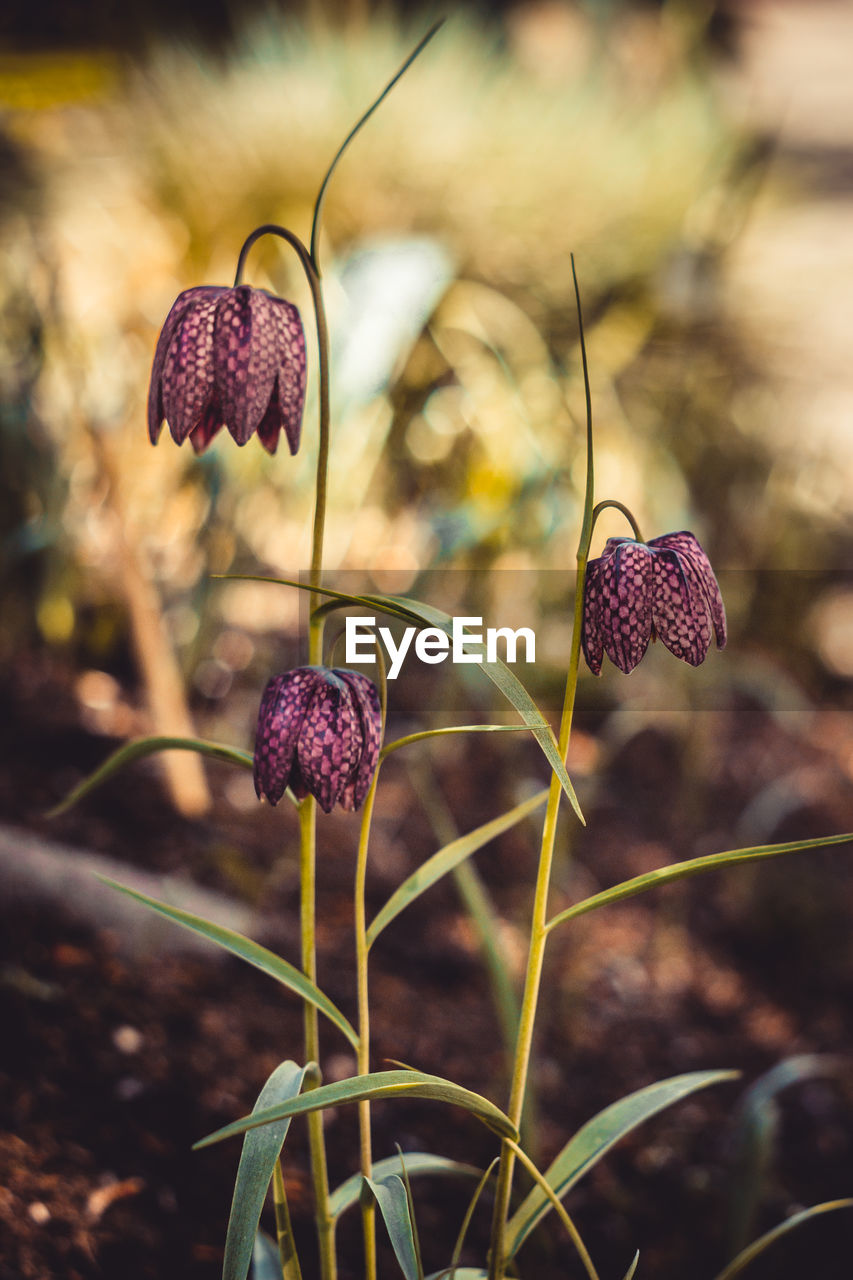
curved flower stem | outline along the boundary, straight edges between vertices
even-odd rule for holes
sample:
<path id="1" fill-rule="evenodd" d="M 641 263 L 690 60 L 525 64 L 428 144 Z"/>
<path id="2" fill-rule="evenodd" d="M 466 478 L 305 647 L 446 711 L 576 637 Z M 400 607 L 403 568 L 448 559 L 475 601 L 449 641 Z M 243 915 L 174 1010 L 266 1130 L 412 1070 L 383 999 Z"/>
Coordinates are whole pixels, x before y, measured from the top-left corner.
<path id="1" fill-rule="evenodd" d="M 552 774 L 543 828 L 530 931 L 530 941 L 507 1115 L 516 1126 L 520 1126 L 524 1105 L 547 936 L 549 888 L 562 788 L 556 775 Z M 577 553 L 577 576 L 571 649 L 558 742 L 561 758 L 566 759 L 570 739 L 579 669 L 583 612 L 583 590 L 593 526 L 594 490 L 594 468 L 591 399 L 579 289 L 572 255 L 572 270 L 576 296 L 587 411 L 587 460 L 584 515 Z M 488 1280 L 503 1280 L 505 1273 L 504 1235 L 509 1209 L 516 1152 L 511 1143 L 505 1141 L 502 1146 L 493 1221 Z"/>
<path id="2" fill-rule="evenodd" d="M 644 541 L 641 534 L 638 523 L 629 508 L 624 504 L 616 500 L 608 499 L 596 504 L 593 510 L 592 517 L 592 525 L 594 526 L 602 512 L 606 509 L 611 508 L 618 510 L 625 516 L 632 528 L 635 540 L 640 543 Z"/>
<path id="3" fill-rule="evenodd" d="M 235 276 L 235 288 L 239 285 L 249 251 L 258 239 L 269 233 L 282 238 L 294 249 L 304 270 L 311 291 L 317 329 L 319 385 L 319 433 L 310 579 L 311 586 L 318 586 L 321 579 L 326 506 L 330 427 L 329 366 L 329 341 L 321 283 L 309 251 L 298 236 L 278 224 L 264 224 L 252 232 L 242 246 Z M 316 800 L 309 795 L 299 806 L 300 834 L 300 883 L 301 961 L 304 973 L 313 983 L 317 982 L 316 940 Z M 321 1280 L 335 1280 L 334 1223 L 329 1208 L 329 1190 L 326 1154 L 321 1111 L 307 1116 L 319 1251 Z M 319 1020 L 317 1008 L 306 1003 L 303 1012 L 305 1061 L 320 1061 Z M 318 665 L 322 663 L 324 616 L 312 615 L 309 624 L 309 664 Z"/>
<path id="4" fill-rule="evenodd" d="M 357 972 L 358 1038 L 357 1070 L 359 1075 L 368 1075 L 370 1070 L 370 1031 L 368 985 L 368 953 L 365 891 L 369 836 L 380 767 L 378 765 L 363 807 L 357 856 L 354 893 L 355 943 Z M 375 1200 L 371 1197 L 362 1199 L 361 1205 L 364 1244 L 365 1280 L 376 1280 L 377 1270 L 375 1217 Z M 372 1176 L 372 1155 L 370 1102 L 366 1100 L 358 1103 L 358 1112 L 360 1143 L 360 1168 L 364 1178 Z"/>
<path id="5" fill-rule="evenodd" d="M 363 126 L 376 110 L 444 23 L 443 17 L 433 25 L 371 105 L 352 128 L 337 151 L 322 182 L 315 204 L 310 243 L 310 257 L 319 276 L 318 246 L 320 226 L 325 195 L 332 176 L 339 162 L 349 145 Z"/>

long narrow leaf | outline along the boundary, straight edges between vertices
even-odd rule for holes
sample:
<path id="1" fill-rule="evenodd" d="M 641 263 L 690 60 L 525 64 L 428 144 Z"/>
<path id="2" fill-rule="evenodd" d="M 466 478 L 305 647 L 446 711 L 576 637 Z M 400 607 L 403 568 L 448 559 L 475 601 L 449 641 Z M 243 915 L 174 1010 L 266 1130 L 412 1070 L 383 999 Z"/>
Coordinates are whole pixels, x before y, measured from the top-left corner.
<path id="1" fill-rule="evenodd" d="M 265 1233 L 259 1231 L 256 1236 L 253 1249 L 251 1274 L 252 1280 L 282 1280 L 282 1272 L 278 1247 Z"/>
<path id="2" fill-rule="evenodd" d="M 619 1140 L 650 1117 L 695 1092 L 712 1084 L 737 1078 L 737 1071 L 711 1070 L 688 1073 L 657 1082 L 625 1097 L 610 1105 L 585 1124 L 564 1147 L 545 1173 L 547 1183 L 558 1197 L 562 1197 Z M 551 1202 L 540 1187 L 536 1185 L 507 1224 L 505 1232 L 506 1257 L 513 1257 L 534 1228 L 550 1210 Z"/>
<path id="3" fill-rule="evenodd" d="M 202 1148 L 260 1125 L 277 1121 L 287 1116 L 307 1113 L 335 1106 L 367 1100 L 394 1098 L 418 1098 L 439 1101 L 459 1106 L 472 1114 L 501 1137 L 517 1137 L 515 1127 L 506 1115 L 485 1098 L 440 1077 L 410 1070 L 392 1070 L 353 1077 L 321 1086 L 288 1102 L 233 1122 L 196 1143 L 195 1149 Z"/>
<path id="4" fill-rule="evenodd" d="M 640 1255 L 639 1250 L 637 1250 L 629 1268 L 623 1280 L 632 1280 L 636 1272 Z"/>
<path id="5" fill-rule="evenodd" d="M 188 912 L 159 901 L 104 877 L 98 877 L 106 884 L 178 924 L 206 938 L 213 943 L 244 960 L 275 979 L 304 1000 L 318 1008 L 342 1033 L 354 1048 L 358 1048 L 358 1036 L 353 1027 L 327 996 L 298 969 L 272 952 L 242 935 Z"/>
<path id="6" fill-rule="evenodd" d="M 547 798 L 548 793 L 545 789 L 507 812 L 450 843 L 433 855 L 403 882 L 380 910 L 369 927 L 366 934 L 367 946 L 371 947 L 382 930 L 401 912 L 441 878 L 490 841 L 511 828 L 541 806 Z"/>
<path id="7" fill-rule="evenodd" d="M 245 1135 L 236 1179 L 226 1238 L 223 1268 L 223 1280 L 246 1280 L 252 1258 L 259 1221 L 268 1188 L 291 1121 L 287 1117 L 276 1124 L 252 1130 Z M 265 1110 L 300 1093 L 307 1069 L 287 1060 L 273 1071 L 260 1093 L 253 1109 L 253 1113 Z"/>
<path id="8" fill-rule="evenodd" d="M 562 759 L 553 730 L 525 687 L 501 660 L 488 660 L 485 645 L 466 640 L 466 653 L 480 655 L 481 661 L 478 665 L 519 713 L 539 744 L 579 820 L 585 822 L 578 800 Z M 289 586 L 370 610 L 378 610 L 390 616 L 424 627 L 436 627 L 452 635 L 452 616 L 425 603 L 411 598 L 368 594 L 358 595 L 310 585 L 293 579 L 265 578 L 258 575 L 222 575 L 243 580 L 262 581 Z"/>
<path id="9" fill-rule="evenodd" d="M 779 1239 L 806 1222 L 822 1214 L 842 1209 L 853 1208 L 853 1197 L 827 1202 L 811 1207 L 794 1215 L 765 1234 L 746 1248 L 717 1275 L 716 1280 L 732 1280 L 758 1256 Z"/>
<path id="10" fill-rule="evenodd" d="M 405 1152 L 406 1170 L 411 1177 L 426 1174 L 447 1175 L 469 1177 L 478 1177 L 480 1172 L 477 1168 L 429 1153 L 415 1153 Z M 329 1204 L 329 1211 L 332 1218 L 337 1218 L 344 1212 L 358 1203 L 362 1182 L 362 1175 L 358 1173 L 350 1177 L 331 1193 Z M 399 1169 L 400 1161 L 399 1156 L 392 1156 L 376 1162 L 373 1167 L 373 1177 L 382 1179 Z"/>
<path id="11" fill-rule="evenodd" d="M 421 1280 L 406 1188 L 398 1173 L 382 1179 L 365 1178 L 364 1182 L 374 1196 L 386 1226 L 393 1249 L 406 1280 Z"/>
<path id="12" fill-rule="evenodd" d="M 480 1179 L 468 1206 L 458 1233 L 451 1258 L 451 1263 L 448 1273 L 450 1280 L 454 1280 L 459 1270 L 459 1262 L 471 1222 L 478 1203 L 487 1183 L 499 1161 L 499 1157 L 496 1157 L 484 1172 Z"/>
<path id="13" fill-rule="evenodd" d="M 724 866 L 760 860 L 784 854 L 853 842 L 853 832 L 838 835 L 732 850 L 688 860 L 645 873 L 592 896 L 559 913 L 549 921 L 547 927 L 549 931 L 560 924 L 609 904 L 627 899 L 659 886 Z"/>
<path id="14" fill-rule="evenodd" d="M 118 749 L 90 775 L 80 783 L 59 803 L 46 816 L 51 819 L 64 813 L 126 765 L 152 754 L 169 750 L 185 750 L 251 769 L 254 760 L 250 753 L 224 745 L 191 738 L 162 736 L 152 736 L 128 743 Z"/>

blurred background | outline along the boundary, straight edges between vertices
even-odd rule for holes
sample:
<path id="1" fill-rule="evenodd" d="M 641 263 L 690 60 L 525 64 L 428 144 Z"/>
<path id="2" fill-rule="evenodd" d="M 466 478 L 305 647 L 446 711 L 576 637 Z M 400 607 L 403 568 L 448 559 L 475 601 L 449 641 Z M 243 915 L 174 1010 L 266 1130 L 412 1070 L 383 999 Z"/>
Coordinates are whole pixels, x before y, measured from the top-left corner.
<path id="1" fill-rule="evenodd" d="M 628 681 L 612 669 L 582 682 L 571 765 L 591 821 L 582 838 L 564 831 L 558 891 L 566 901 L 657 864 L 740 844 L 853 829 L 853 586 L 851 582 L 853 170 L 852 9 L 834 0 L 545 0 L 449 8 L 446 25 L 349 150 L 330 187 L 320 248 L 333 340 L 333 442 L 327 562 L 345 589 L 393 589 L 537 633 L 537 666 L 524 674 L 549 713 L 561 700 L 584 477 L 584 397 L 570 259 L 574 252 L 583 296 L 596 431 L 597 495 L 628 503 L 647 537 L 690 527 L 717 567 L 730 617 L 730 648 L 693 673 L 656 647 Z M 259 222 L 282 222 L 307 239 L 317 187 L 342 138 L 436 15 L 430 7 L 352 3 L 11 4 L 0 17 L 0 689 L 2 871 L 10 913 L 2 991 L 18 1031 L 7 1067 L 18 1088 L 0 1150 L 9 1168 L 0 1208 L 11 1234 L 0 1276 L 216 1275 L 227 1196 L 227 1157 L 212 1194 L 188 1143 L 245 1106 L 290 1043 L 267 1043 L 271 1006 L 229 968 L 239 1008 L 222 1014 L 221 971 L 144 939 L 91 890 L 91 855 L 214 894 L 228 919 L 294 946 L 293 815 L 258 811 L 250 779 L 179 755 L 139 768 L 56 822 L 43 815 L 121 740 L 147 733 L 191 733 L 249 749 L 262 684 L 302 655 L 303 602 L 285 588 L 212 578 L 232 572 L 297 576 L 308 565 L 316 443 L 315 362 L 308 291 L 281 241 L 253 248 L 246 278 L 299 304 L 309 339 L 309 398 L 298 458 L 237 448 L 224 432 L 201 459 L 145 432 L 146 387 L 157 333 L 177 293 L 195 284 L 231 284 L 241 242 Z M 539 1079 L 547 1153 L 598 1106 L 666 1071 L 725 1064 L 756 1073 L 793 1054 L 849 1052 L 853 886 L 844 851 L 737 878 L 585 922 L 562 947 Z M 619 1267 L 642 1244 L 658 1278 L 700 1273 L 695 1260 L 724 1254 L 730 1095 L 626 1153 L 580 1207 Z M 478 1059 L 488 995 L 470 910 L 447 887 L 422 918 L 379 965 L 378 1043 L 391 1056 L 500 1092 L 501 1052 Z M 373 892 L 378 905 L 418 859 L 542 781 L 537 750 L 504 737 L 499 746 L 442 745 L 410 767 L 396 760 L 378 811 Z M 756 1222 L 768 1226 L 800 1203 L 849 1192 L 853 1165 L 849 1087 L 834 1069 L 807 1071 L 787 1117 L 792 1168 L 756 1180 Z M 436 668 L 400 677 L 390 701 L 394 730 L 499 716 L 487 683 Z M 508 970 L 517 971 L 536 840 L 533 829 L 508 837 L 478 863 L 498 915 Z M 352 822 L 335 816 L 324 881 L 328 987 L 347 1008 Z M 447 1021 L 401 1046 L 408 996 L 399 971 L 430 985 Z M 635 1029 L 634 1049 L 602 1071 L 614 1027 Z M 662 1207 L 676 1196 L 692 1239 L 675 1239 Z M 594 550 L 627 528 L 613 511 L 599 522 Z M 537 1275 L 567 1275 L 555 1240 Z M 459 1044 L 461 1000 L 473 1039 Z"/>

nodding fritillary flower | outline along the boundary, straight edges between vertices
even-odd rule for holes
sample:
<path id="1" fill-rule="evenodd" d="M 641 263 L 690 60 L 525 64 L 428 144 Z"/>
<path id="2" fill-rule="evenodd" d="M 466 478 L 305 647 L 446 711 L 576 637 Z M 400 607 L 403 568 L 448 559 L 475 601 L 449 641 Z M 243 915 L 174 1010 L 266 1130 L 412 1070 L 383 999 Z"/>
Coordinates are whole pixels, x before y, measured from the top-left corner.
<path id="1" fill-rule="evenodd" d="M 224 425 L 242 447 L 255 432 L 270 454 L 276 451 L 280 432 L 284 430 L 292 455 L 298 450 L 306 383 L 306 346 L 301 320 L 296 306 L 263 291 L 243 285 L 236 287 L 200 286 L 181 293 L 170 310 L 157 342 L 150 383 L 148 406 L 149 437 L 156 444 L 165 418 L 175 441 L 180 445 L 188 436 L 195 451 L 201 453 Z"/>
<path id="2" fill-rule="evenodd" d="M 582 642 L 587 663 L 594 674 L 600 674 L 604 652 L 621 671 L 628 673 L 642 660 L 651 639 L 658 638 L 677 657 L 696 667 L 706 658 L 713 633 L 718 649 L 726 644 L 726 618 L 720 590 L 709 561 L 695 537 L 687 531 L 663 535 L 646 543 L 627 538 L 609 538 L 601 557 L 589 562 L 584 587 Z"/>
<path id="3" fill-rule="evenodd" d="M 257 795 L 276 805 L 289 786 L 299 800 L 311 793 L 328 814 L 337 802 L 346 810 L 357 810 L 366 796 L 377 765 L 381 735 L 381 714 L 377 688 L 367 677 L 355 671 L 313 666 L 298 668 L 269 680 L 263 696 L 259 712 L 254 759 L 254 780 Z"/>

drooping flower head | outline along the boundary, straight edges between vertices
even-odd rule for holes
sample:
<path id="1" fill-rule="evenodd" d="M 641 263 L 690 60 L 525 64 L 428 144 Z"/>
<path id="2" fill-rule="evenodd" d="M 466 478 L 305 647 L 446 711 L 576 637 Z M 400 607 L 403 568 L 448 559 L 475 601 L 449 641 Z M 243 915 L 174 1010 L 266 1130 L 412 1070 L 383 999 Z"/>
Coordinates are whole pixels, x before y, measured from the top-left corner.
<path id="1" fill-rule="evenodd" d="M 289 785 L 299 800 L 311 793 L 328 814 L 337 802 L 346 810 L 356 810 L 364 800 L 377 765 L 381 735 L 381 714 L 377 688 L 367 677 L 355 671 L 314 666 L 295 669 L 269 680 L 260 705 L 254 756 L 254 780 L 257 795 L 276 805 Z"/>
<path id="2" fill-rule="evenodd" d="M 604 652 L 625 674 L 631 671 L 643 657 L 651 639 L 657 637 L 677 657 L 697 667 L 705 658 L 714 634 L 718 649 L 726 644 L 726 618 L 720 590 L 709 561 L 695 537 L 687 531 L 663 535 L 646 543 L 627 538 L 609 538 L 601 557 L 589 562 L 584 587 L 582 642 L 587 663 L 594 674 L 600 674 Z"/>
<path id="3" fill-rule="evenodd" d="M 188 436 L 197 454 L 204 450 L 222 426 L 226 426 L 238 445 L 245 445 L 255 431 L 267 451 L 274 453 L 283 428 L 292 454 L 298 452 L 306 381 L 306 353 L 304 333 L 298 310 L 293 305 L 262 290 L 242 285 L 236 287 L 200 286 L 181 293 L 168 314 L 155 351 L 149 391 L 148 420 L 150 441 L 156 445 L 165 417 L 175 442 L 181 444 Z"/>

